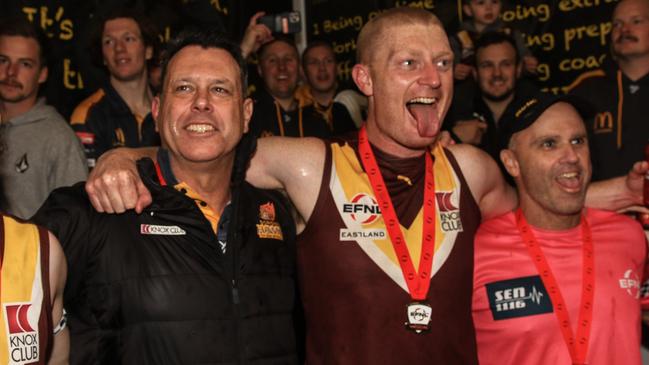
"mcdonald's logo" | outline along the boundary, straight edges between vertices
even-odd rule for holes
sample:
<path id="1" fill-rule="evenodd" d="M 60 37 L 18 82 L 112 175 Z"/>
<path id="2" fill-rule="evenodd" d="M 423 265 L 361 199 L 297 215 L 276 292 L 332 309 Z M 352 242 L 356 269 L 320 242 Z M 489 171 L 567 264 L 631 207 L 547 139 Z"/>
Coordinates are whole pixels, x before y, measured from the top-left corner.
<path id="1" fill-rule="evenodd" d="M 593 132 L 597 134 L 600 133 L 609 133 L 613 131 L 613 117 L 611 113 L 607 111 L 605 112 L 599 113 L 595 115 L 593 123 Z"/>

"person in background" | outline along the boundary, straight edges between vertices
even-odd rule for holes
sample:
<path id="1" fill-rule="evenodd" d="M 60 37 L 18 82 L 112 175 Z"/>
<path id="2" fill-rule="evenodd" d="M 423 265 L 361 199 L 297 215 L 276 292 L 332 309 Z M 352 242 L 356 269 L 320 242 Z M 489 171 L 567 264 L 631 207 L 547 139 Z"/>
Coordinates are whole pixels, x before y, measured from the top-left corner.
<path id="1" fill-rule="evenodd" d="M 495 160 L 499 161 L 500 146 L 499 141 L 499 134 L 500 126 L 507 123 L 514 118 L 514 109 L 515 101 L 528 98 L 536 89 L 520 81 L 522 66 L 513 38 L 503 32 L 485 32 L 476 43 L 474 77 L 476 81 L 476 88 L 468 87 L 468 83 L 456 87 L 453 101 L 445 122 L 445 128 L 450 130 L 458 142 L 469 143 L 478 146 L 490 154 Z"/>
<path id="2" fill-rule="evenodd" d="M 457 33 L 451 35 L 449 38 L 455 57 L 454 76 L 456 80 L 464 80 L 472 76 L 472 72 L 475 54 L 475 43 L 483 33 L 491 31 L 498 31 L 508 34 L 514 38 L 517 51 L 521 58 L 524 71 L 531 74 L 535 74 L 538 61 L 526 46 L 521 33 L 517 30 L 505 25 L 500 18 L 502 7 L 501 0 L 464 0 L 462 8 L 464 13 L 468 18 L 461 24 Z"/>
<path id="3" fill-rule="evenodd" d="M 475 237 L 473 312 L 480 364 L 582 364 L 605 365 L 613 364 L 640 365 L 640 337 L 641 309 L 649 309 L 647 291 L 641 289 L 649 277 L 647 267 L 647 242 L 641 226 L 633 219 L 617 213 L 584 207 L 587 188 L 590 182 L 591 168 L 587 135 L 584 120 L 589 114 L 588 108 L 574 98 L 539 93 L 516 103 L 515 117 L 501 126 L 501 159 L 508 172 L 514 179 L 519 198 L 519 208 L 482 223 Z"/>
<path id="4" fill-rule="evenodd" d="M 82 147 L 68 124 L 55 108 L 47 104 L 45 99 L 38 97 L 39 90 L 48 77 L 47 55 L 48 51 L 48 43 L 42 32 L 23 17 L 0 20 L 0 119 L 3 130 L 5 150 L 0 161 L 0 173 L 4 188 L 1 209 L 6 213 L 24 219 L 31 217 L 53 189 L 85 180 L 88 172 Z"/>
<path id="5" fill-rule="evenodd" d="M 262 137 L 272 136 L 308 137 L 306 136 L 327 137 L 331 135 L 331 130 L 322 116 L 313 105 L 301 105 L 295 96 L 299 75 L 299 57 L 297 49 L 293 41 L 285 37 L 275 36 L 272 40 L 262 45 L 257 52 L 259 61 L 257 69 L 263 80 L 263 87 L 254 94 L 255 104 L 255 110 L 250 124 L 251 132 Z"/>
<path id="6" fill-rule="evenodd" d="M 142 14 L 125 8 L 112 11 L 98 21 L 98 26 L 91 39 L 91 48 L 98 63 L 103 64 L 108 71 L 109 79 L 105 85 L 79 104 L 75 109 L 71 117 L 71 124 L 84 147 L 89 168 L 94 167 L 97 158 L 109 149 L 122 146 L 134 147 L 159 145 L 159 138 L 150 112 L 153 93 L 148 81 L 147 62 L 152 58 L 157 35 L 154 27 Z"/>
<path id="7" fill-rule="evenodd" d="M 322 116 L 326 121 L 333 135 L 340 134 L 356 130 L 355 123 L 352 119 L 345 105 L 339 103 L 334 100 L 337 93 L 338 82 L 337 79 L 337 63 L 333 49 L 330 43 L 322 40 L 317 40 L 310 43 L 303 52 L 302 57 L 302 70 L 304 75 L 305 83 L 297 88 L 296 97 L 301 105 L 312 105 Z"/>
<path id="8" fill-rule="evenodd" d="M 625 174 L 635 161 L 644 159 L 644 149 L 649 141 L 649 124 L 647 120 L 647 107 L 649 100 L 649 0 L 624 0 L 617 4 L 612 17 L 613 28 L 611 34 L 612 61 L 606 62 L 603 69 L 588 72 L 583 74 L 568 88 L 570 93 L 584 98 L 596 107 L 596 115 L 588 121 L 587 128 L 591 145 L 591 154 L 593 165 L 593 180 L 597 181 Z"/>

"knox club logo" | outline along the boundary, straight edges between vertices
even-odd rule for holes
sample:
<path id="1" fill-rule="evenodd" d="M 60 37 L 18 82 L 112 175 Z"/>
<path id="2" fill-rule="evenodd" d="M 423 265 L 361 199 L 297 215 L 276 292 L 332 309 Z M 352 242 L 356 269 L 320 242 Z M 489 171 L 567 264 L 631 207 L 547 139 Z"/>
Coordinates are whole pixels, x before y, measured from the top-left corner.
<path id="1" fill-rule="evenodd" d="M 9 364 L 14 365 L 29 364 L 39 362 L 39 352 L 38 323 L 30 323 L 29 311 L 32 305 L 29 303 L 11 303 L 4 306 L 5 314 L 9 356 Z M 37 322 L 37 316 L 34 322 Z"/>
<path id="2" fill-rule="evenodd" d="M 463 228 L 460 216 L 458 195 L 453 191 L 449 191 L 445 192 L 435 192 L 439 211 L 440 227 L 445 232 L 462 232 Z"/>
<path id="3" fill-rule="evenodd" d="M 186 231 L 181 228 L 177 226 L 152 225 L 147 224 L 140 224 L 140 233 L 144 235 L 186 235 Z"/>

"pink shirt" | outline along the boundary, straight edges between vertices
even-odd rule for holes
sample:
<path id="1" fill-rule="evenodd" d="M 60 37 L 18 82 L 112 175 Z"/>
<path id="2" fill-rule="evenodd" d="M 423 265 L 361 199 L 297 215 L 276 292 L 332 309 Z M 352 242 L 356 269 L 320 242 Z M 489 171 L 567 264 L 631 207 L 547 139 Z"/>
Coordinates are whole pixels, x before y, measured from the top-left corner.
<path id="1" fill-rule="evenodd" d="M 571 364 L 570 356 L 562 335 L 548 294 L 521 238 L 515 222 L 512 212 L 484 222 L 476 234 L 473 300 L 472 307 L 477 339 L 480 364 L 553 365 Z M 592 325 L 587 359 L 589 365 L 641 364 L 640 349 L 641 306 L 649 309 L 649 298 L 640 295 L 642 283 L 649 276 L 645 264 L 647 248 L 644 232 L 638 223 L 623 215 L 587 208 L 586 215 L 592 231 L 595 256 L 595 293 Z M 573 330 L 578 316 L 581 293 L 581 263 L 582 251 L 581 226 L 565 231 L 552 231 L 533 229 L 557 281 L 568 308 Z"/>

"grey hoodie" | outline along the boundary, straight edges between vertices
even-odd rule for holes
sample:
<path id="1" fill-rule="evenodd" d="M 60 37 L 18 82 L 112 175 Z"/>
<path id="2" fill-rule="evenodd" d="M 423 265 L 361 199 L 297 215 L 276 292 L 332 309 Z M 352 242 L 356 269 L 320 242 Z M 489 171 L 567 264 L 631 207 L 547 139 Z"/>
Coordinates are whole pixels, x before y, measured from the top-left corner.
<path id="1" fill-rule="evenodd" d="M 86 179 L 88 171 L 83 150 L 80 143 L 71 128 L 55 108 L 45 104 L 45 100 L 41 98 L 29 111 L 8 121 L 2 142 L 7 147 L 0 156 L 0 175 L 3 192 L 2 211 L 26 220 L 34 214 L 52 190 L 58 187 L 67 186 Z"/>

